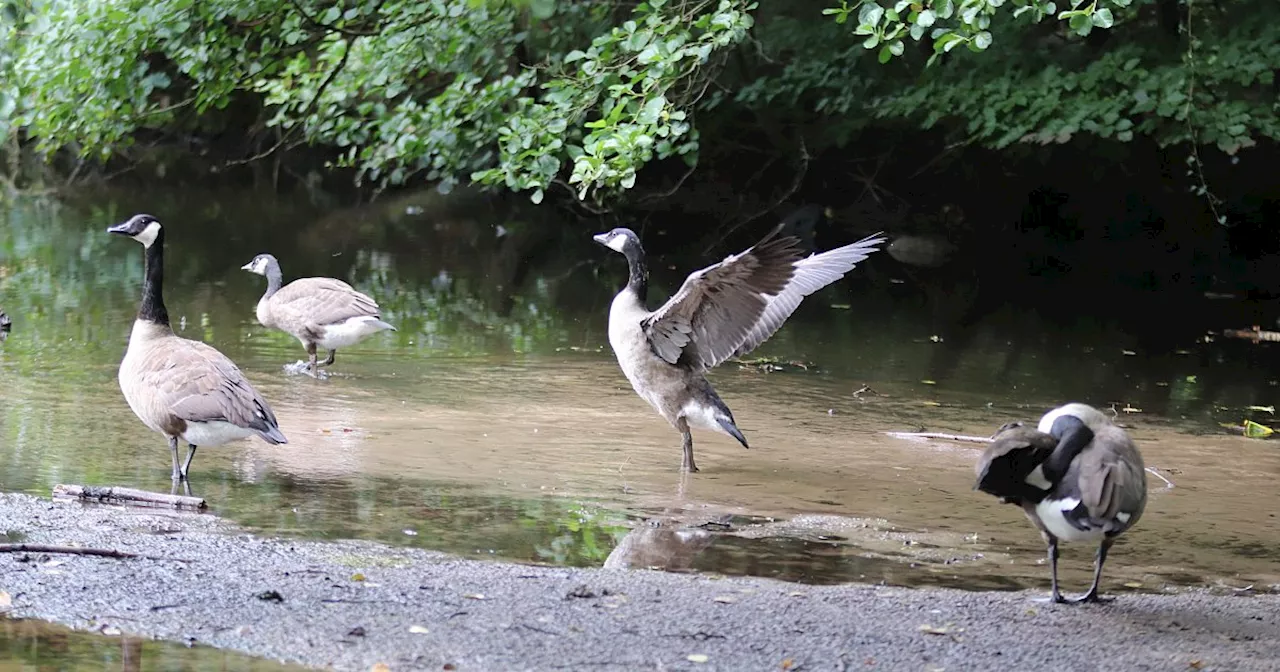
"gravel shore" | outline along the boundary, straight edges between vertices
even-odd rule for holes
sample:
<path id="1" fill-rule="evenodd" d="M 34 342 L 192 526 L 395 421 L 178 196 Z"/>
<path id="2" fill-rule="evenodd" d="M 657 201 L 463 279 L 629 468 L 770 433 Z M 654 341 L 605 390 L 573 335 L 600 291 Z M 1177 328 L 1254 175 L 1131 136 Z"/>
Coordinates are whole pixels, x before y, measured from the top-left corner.
<path id="1" fill-rule="evenodd" d="M 1171 595 L 1122 595 L 1108 604 L 1065 606 L 1037 602 L 1043 592 L 972 592 L 849 585 L 819 587 L 748 578 L 729 579 L 648 571 L 555 568 L 466 560 L 432 552 L 363 542 L 333 542 L 261 538 L 211 516 L 56 503 L 28 496 L 0 494 L 0 531 L 18 532 L 24 543 L 103 548 L 151 556 L 125 559 L 37 553 L 0 553 L 0 589 L 11 597 L 10 617 L 45 619 L 78 628 L 205 644 L 321 668 L 368 671 L 381 662 L 391 670 L 1126 670 L 1275 670 L 1280 629 L 1280 595 L 1225 596 L 1197 590 Z"/>

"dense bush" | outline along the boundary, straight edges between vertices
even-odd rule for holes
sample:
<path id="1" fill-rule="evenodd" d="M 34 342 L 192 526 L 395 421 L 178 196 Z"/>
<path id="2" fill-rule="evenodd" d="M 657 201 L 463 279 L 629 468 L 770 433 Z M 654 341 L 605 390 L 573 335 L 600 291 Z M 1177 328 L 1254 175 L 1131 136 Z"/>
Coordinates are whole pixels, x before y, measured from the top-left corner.
<path id="1" fill-rule="evenodd" d="M 1004 148 L 1069 142 L 1083 134 L 1127 142 L 1142 134 L 1162 145 L 1193 143 L 1233 153 L 1280 133 L 1275 74 L 1280 68 L 1280 10 L 1273 0 L 1067 0 L 1069 7 L 1042 0 L 798 0 L 757 4 L 743 0 L 372 0 L 0 0 L 0 137 L 48 152 L 68 151 L 100 161 L 118 157 L 141 138 L 198 138 L 243 147 L 236 159 L 250 160 L 304 144 L 324 149 L 336 164 L 353 168 L 361 179 L 383 185 L 426 179 L 446 188 L 471 180 L 525 192 L 537 203 L 552 186 L 581 199 L 603 199 L 634 186 L 638 170 L 651 161 L 671 158 L 695 166 L 702 148 L 757 132 L 761 119 L 796 128 L 817 148 L 846 144 L 868 128 L 941 129 L 951 144 Z"/>

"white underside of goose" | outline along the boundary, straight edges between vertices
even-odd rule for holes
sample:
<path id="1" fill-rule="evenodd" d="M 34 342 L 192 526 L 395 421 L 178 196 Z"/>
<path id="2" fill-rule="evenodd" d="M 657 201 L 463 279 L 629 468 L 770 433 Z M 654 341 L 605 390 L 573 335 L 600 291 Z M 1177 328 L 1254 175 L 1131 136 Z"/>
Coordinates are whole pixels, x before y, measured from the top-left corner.
<path id="1" fill-rule="evenodd" d="M 347 319 L 345 321 L 325 326 L 322 338 L 316 343 L 320 348 L 335 350 L 352 346 L 371 335 L 387 329 L 389 325 L 376 317 L 370 316 L 361 316 Z"/>
<path id="2" fill-rule="evenodd" d="M 1080 505 L 1080 500 L 1072 498 L 1058 500 L 1046 499 L 1037 505 L 1036 512 L 1045 528 L 1056 537 L 1065 541 L 1100 541 L 1108 528 L 1115 529 L 1122 528 L 1131 518 L 1131 513 L 1117 512 L 1112 525 L 1105 524 L 1082 531 L 1067 519 L 1066 514 Z M 1086 525 L 1091 522 L 1086 520 Z"/>
<path id="3" fill-rule="evenodd" d="M 216 446 L 250 437 L 256 434 L 254 430 L 223 421 L 210 421 L 206 422 L 188 422 L 186 430 L 181 437 L 189 443 L 198 446 Z"/>

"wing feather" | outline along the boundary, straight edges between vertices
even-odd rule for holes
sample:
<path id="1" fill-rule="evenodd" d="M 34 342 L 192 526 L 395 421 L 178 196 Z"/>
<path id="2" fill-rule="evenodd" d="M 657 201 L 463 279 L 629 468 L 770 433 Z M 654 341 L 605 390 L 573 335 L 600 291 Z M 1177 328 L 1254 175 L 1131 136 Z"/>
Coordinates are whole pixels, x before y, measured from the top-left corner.
<path id="1" fill-rule="evenodd" d="M 668 363 L 686 362 L 698 370 L 709 369 L 734 356 L 748 353 L 772 336 L 799 306 L 803 298 L 841 278 L 886 240 L 878 235 L 823 253 L 803 258 L 795 237 L 776 238 L 780 226 L 754 246 L 721 262 L 690 274 L 675 295 L 641 323 L 653 352 Z"/>
<path id="2" fill-rule="evenodd" d="M 379 317 L 380 308 L 373 298 L 356 290 L 347 283 L 333 278 L 302 278 L 292 282 L 279 290 L 270 299 L 273 311 L 282 311 L 305 323 L 323 326 L 342 322 L 355 317 Z"/>

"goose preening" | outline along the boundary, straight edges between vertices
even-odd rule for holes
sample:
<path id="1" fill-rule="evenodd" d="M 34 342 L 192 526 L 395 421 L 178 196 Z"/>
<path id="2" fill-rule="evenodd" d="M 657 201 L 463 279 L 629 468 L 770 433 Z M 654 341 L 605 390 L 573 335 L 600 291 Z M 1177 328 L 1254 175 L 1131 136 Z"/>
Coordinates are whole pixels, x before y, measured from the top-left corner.
<path id="1" fill-rule="evenodd" d="M 379 306 L 373 299 L 340 280 L 322 277 L 300 278 L 282 287 L 282 273 L 277 259 L 271 254 L 259 254 L 241 269 L 265 276 L 268 283 L 266 291 L 257 304 L 256 315 L 261 325 L 289 333 L 301 342 L 309 357 L 309 370 L 314 376 L 320 368 L 334 363 L 337 349 L 350 346 L 377 332 L 397 329 L 380 319 Z M 326 349 L 329 356 L 322 362 L 317 362 L 317 347 Z"/>
<path id="2" fill-rule="evenodd" d="M 1140 453 L 1128 435 L 1101 412 L 1085 404 L 1071 403 L 1047 412 L 1034 430 L 1019 423 L 1008 423 L 998 431 L 976 465 L 977 483 L 974 487 L 1018 506 L 1041 532 L 1047 544 L 1051 572 L 1052 600 L 1059 603 L 1096 602 L 1102 570 L 1109 550 L 1116 538 L 1134 525 L 1144 512 L 1147 494 L 1145 468 Z M 1087 594 L 1070 600 L 1060 595 L 1057 576 L 1058 541 L 1098 541 L 1093 582 Z"/>
<path id="3" fill-rule="evenodd" d="M 147 427 L 167 437 L 172 456 L 174 480 L 186 480 L 197 446 L 215 446 L 256 435 L 272 445 L 288 443 L 268 403 L 254 388 L 230 359 L 208 344 L 179 337 L 172 330 L 162 294 L 164 231 L 159 222 L 149 215 L 139 214 L 125 222 L 108 228 L 107 232 L 129 236 L 145 247 L 144 281 L 140 306 L 118 374 L 119 383 L 128 405 Z M 178 439 L 185 440 L 189 446 L 185 462 L 179 464 Z"/>
<path id="4" fill-rule="evenodd" d="M 774 334 L 807 296 L 841 278 L 886 240 L 878 234 L 824 253 L 803 257 L 795 237 L 778 237 L 781 224 L 757 244 L 718 263 L 690 274 L 677 292 L 654 312 L 646 308 L 648 273 L 641 241 L 631 229 L 619 228 L 594 236 L 595 241 L 627 257 L 630 272 L 628 284 L 616 295 L 609 312 L 608 339 L 623 372 L 637 393 L 683 435 L 683 470 L 698 472 L 692 449 L 691 426 L 722 432 L 749 448 L 730 411 L 705 377 L 707 371 L 729 358 L 748 353 Z"/>

